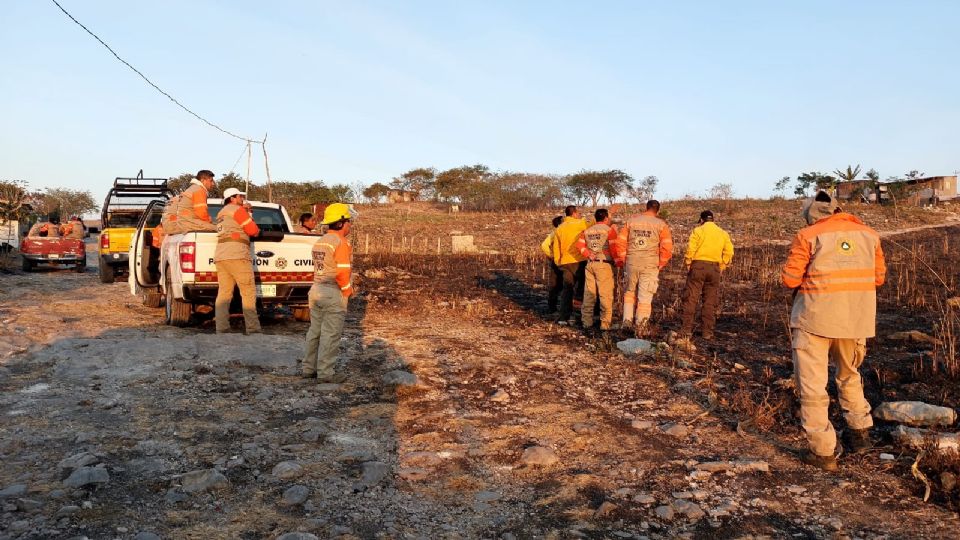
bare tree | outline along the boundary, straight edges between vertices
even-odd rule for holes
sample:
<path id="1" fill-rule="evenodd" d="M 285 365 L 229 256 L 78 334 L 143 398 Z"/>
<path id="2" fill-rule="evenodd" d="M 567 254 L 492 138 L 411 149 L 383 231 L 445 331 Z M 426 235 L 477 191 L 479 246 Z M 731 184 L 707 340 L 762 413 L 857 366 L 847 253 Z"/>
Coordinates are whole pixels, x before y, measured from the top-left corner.
<path id="1" fill-rule="evenodd" d="M 733 183 L 717 183 L 709 189 L 709 199 L 724 200 L 732 199 L 734 195 Z"/>
<path id="2" fill-rule="evenodd" d="M 657 176 L 650 175 L 645 177 L 641 180 L 626 189 L 627 194 L 641 205 L 653 198 L 656 191 L 659 180 Z"/>

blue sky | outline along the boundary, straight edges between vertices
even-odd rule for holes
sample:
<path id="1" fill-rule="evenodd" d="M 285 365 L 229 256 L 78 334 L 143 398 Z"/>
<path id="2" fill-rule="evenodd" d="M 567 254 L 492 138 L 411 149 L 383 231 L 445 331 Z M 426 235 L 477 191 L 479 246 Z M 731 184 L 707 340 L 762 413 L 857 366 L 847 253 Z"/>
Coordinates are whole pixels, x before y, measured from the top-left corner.
<path id="1" fill-rule="evenodd" d="M 586 168 L 620 168 L 639 178 L 652 174 L 661 178 L 660 197 L 701 194 L 717 182 L 732 182 L 738 195 L 767 196 L 779 177 L 858 164 L 876 168 L 883 177 L 917 169 L 935 175 L 960 170 L 960 71 L 958 67 L 960 3 L 947 1 L 745 2 L 314 2 L 192 1 L 138 2 L 61 0 L 64 7 L 152 79 L 191 108 L 229 130 L 257 138 L 267 132 L 272 178 L 355 184 L 386 180 L 416 166 L 450 167 L 481 162 L 496 170 L 566 173 Z M 0 96 L 4 120 L 0 136 L 0 178 L 28 180 L 33 187 L 61 186 L 86 188 L 101 198 L 114 177 L 132 175 L 143 168 L 147 176 L 170 176 L 203 168 L 228 172 L 244 146 L 181 111 L 136 76 L 46 0 L 6 2 L 0 22 Z M 254 153 L 253 181 L 264 181 L 262 155 Z"/>

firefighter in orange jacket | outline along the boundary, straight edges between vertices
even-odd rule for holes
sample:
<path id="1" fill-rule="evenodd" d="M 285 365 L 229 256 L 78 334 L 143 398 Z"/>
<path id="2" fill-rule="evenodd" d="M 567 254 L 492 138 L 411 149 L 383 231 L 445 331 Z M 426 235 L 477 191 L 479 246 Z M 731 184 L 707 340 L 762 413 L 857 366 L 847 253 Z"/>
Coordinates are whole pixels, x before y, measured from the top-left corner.
<path id="1" fill-rule="evenodd" d="M 577 247 L 581 254 L 587 261 L 585 273 L 585 288 L 581 313 L 583 325 L 587 333 L 592 332 L 594 310 L 598 297 L 600 305 L 600 330 L 603 332 L 611 330 L 613 311 L 614 277 L 613 266 L 615 261 L 620 259 L 618 248 L 618 232 L 612 224 L 608 209 L 597 209 L 594 214 L 595 224 L 585 230 L 581 235 L 577 243 Z"/>
<path id="2" fill-rule="evenodd" d="M 328 232 L 316 241 L 312 250 L 314 282 L 308 295 L 311 317 L 311 324 L 306 336 L 305 353 L 302 365 L 302 377 L 307 378 L 317 378 L 320 383 L 340 383 L 346 380 L 346 375 L 334 372 L 349 299 L 353 292 L 352 283 L 352 248 L 346 238 L 351 228 L 351 208 L 342 202 L 328 205 L 324 212 L 323 225 L 328 225 Z"/>
<path id="3" fill-rule="evenodd" d="M 235 188 L 230 188 L 225 191 L 224 206 L 217 215 L 217 235 L 218 241 L 214 257 L 218 282 L 218 291 L 215 303 L 216 333 L 225 333 L 230 329 L 229 311 L 235 285 L 239 289 L 247 334 L 261 333 L 261 329 L 256 308 L 256 297 L 255 280 L 250 246 L 251 242 L 250 238 L 259 234 L 259 229 L 244 205 L 246 194 Z"/>
<path id="4" fill-rule="evenodd" d="M 642 333 L 652 313 L 652 301 L 659 284 L 659 273 L 668 263 L 672 255 L 673 245 L 671 232 L 667 223 L 659 217 L 660 203 L 654 199 L 646 203 L 646 209 L 642 214 L 631 216 L 620 229 L 618 241 L 621 249 L 625 252 L 625 282 L 623 314 L 623 329 L 628 329 L 635 324 L 637 335 Z"/>
<path id="5" fill-rule="evenodd" d="M 207 202 L 208 194 L 215 186 L 214 173 L 208 170 L 202 170 L 197 173 L 196 177 L 184 191 L 170 200 L 166 207 L 161 223 L 162 229 L 166 235 L 174 235 L 188 232 L 213 231 L 218 230 L 210 217 Z"/>
<path id="6" fill-rule="evenodd" d="M 871 408 L 864 396 L 861 376 L 858 370 L 864 360 L 866 338 L 875 336 L 876 318 L 876 288 L 885 281 L 885 262 L 878 233 L 851 214 L 842 212 L 829 194 L 821 192 L 804 207 L 804 216 L 809 226 L 801 229 L 793 241 L 787 262 L 782 271 L 782 283 L 795 291 L 790 323 L 795 377 L 800 396 L 801 421 L 811 448 L 800 457 L 805 463 L 827 470 L 837 470 L 835 452 L 836 434 L 828 416 L 830 399 L 827 392 L 828 364 L 832 361 L 836 367 L 835 380 L 848 429 L 844 433 L 849 448 L 857 453 L 873 446 L 868 431 L 872 427 Z"/>

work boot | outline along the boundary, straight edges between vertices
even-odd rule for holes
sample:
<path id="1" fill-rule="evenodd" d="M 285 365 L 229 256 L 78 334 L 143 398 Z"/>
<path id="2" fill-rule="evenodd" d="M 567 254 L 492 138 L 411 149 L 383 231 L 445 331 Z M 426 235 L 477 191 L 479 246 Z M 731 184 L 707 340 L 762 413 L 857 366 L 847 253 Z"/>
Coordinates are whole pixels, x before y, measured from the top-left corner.
<path id="1" fill-rule="evenodd" d="M 851 452 L 857 453 L 861 453 L 870 449 L 874 446 L 874 444 L 870 437 L 870 429 L 848 429 L 844 432 L 843 437 L 844 441 Z"/>
<path id="2" fill-rule="evenodd" d="M 823 456 L 816 454 L 810 450 L 805 450 L 799 457 L 800 461 L 806 464 L 820 469 L 825 471 L 832 472 L 838 471 L 838 466 L 836 457 L 832 455 L 828 456 Z"/>
<path id="3" fill-rule="evenodd" d="M 341 384 L 347 380 L 347 375 L 343 373 L 337 373 L 327 376 L 319 377 L 318 375 L 317 380 L 319 384 Z"/>
<path id="4" fill-rule="evenodd" d="M 308 379 L 313 379 L 317 378 L 317 373 L 315 372 L 308 373 L 304 372 L 303 371 L 300 375 L 301 378 Z"/>

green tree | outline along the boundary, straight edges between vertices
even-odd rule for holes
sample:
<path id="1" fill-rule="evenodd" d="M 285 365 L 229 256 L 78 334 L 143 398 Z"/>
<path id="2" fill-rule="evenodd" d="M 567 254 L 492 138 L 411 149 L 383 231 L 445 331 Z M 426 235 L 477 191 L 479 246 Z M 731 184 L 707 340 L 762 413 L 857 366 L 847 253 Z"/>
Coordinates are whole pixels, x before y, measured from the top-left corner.
<path id="1" fill-rule="evenodd" d="M 52 220 L 63 220 L 75 215 L 80 216 L 98 211 L 100 207 L 94 199 L 89 190 L 80 190 L 65 188 L 48 188 L 41 192 L 34 195 L 34 207 L 42 215 L 46 215 Z"/>
<path id="2" fill-rule="evenodd" d="M 781 193 L 785 191 L 791 181 L 792 180 L 790 176 L 784 176 L 776 182 L 774 187 L 774 191 Z"/>
<path id="3" fill-rule="evenodd" d="M 593 207 L 598 206 L 600 198 L 605 196 L 608 200 L 612 200 L 632 187 L 633 179 L 628 173 L 615 169 L 601 171 L 592 171 L 584 170 L 569 176 L 566 182 L 571 194 L 580 202 L 590 199 Z"/>
<path id="4" fill-rule="evenodd" d="M 808 195 L 812 188 L 819 190 L 829 190 L 834 188 L 836 184 L 836 179 L 835 177 L 814 171 L 801 174 L 797 178 L 797 185 L 794 192 L 796 195 L 802 197 Z"/>
<path id="5" fill-rule="evenodd" d="M 0 180 L 0 221 L 20 220 L 27 215 L 29 207 L 29 195 L 26 187 L 26 183 L 22 181 L 10 181 Z"/>
<path id="6" fill-rule="evenodd" d="M 362 192 L 363 197 L 375 204 L 380 203 L 389 193 L 391 189 L 389 186 L 378 182 L 366 187 Z"/>
<path id="7" fill-rule="evenodd" d="M 926 174 L 915 169 L 908 172 L 904 175 L 907 180 L 916 180 L 924 177 Z"/>
<path id="8" fill-rule="evenodd" d="M 837 169 L 833 172 L 839 180 L 844 181 L 851 181 L 856 180 L 859 175 L 862 167 L 858 164 L 855 168 L 849 165 L 847 166 L 846 170 Z"/>
<path id="9" fill-rule="evenodd" d="M 414 168 L 393 179 L 390 184 L 391 188 L 415 192 L 421 197 L 428 198 L 433 196 L 434 188 L 434 184 L 436 177 L 436 170 L 432 167 L 428 168 Z"/>
<path id="10" fill-rule="evenodd" d="M 463 166 L 446 170 L 436 175 L 434 186 L 437 200 L 458 201 L 466 205 L 476 201 L 481 196 L 484 189 L 483 185 L 491 174 L 488 167 L 484 165 L 479 164 L 471 166 Z"/>

